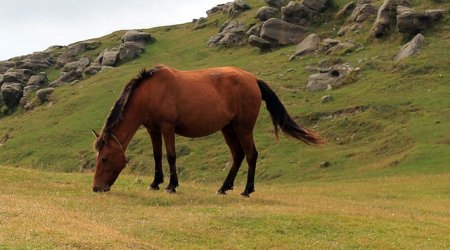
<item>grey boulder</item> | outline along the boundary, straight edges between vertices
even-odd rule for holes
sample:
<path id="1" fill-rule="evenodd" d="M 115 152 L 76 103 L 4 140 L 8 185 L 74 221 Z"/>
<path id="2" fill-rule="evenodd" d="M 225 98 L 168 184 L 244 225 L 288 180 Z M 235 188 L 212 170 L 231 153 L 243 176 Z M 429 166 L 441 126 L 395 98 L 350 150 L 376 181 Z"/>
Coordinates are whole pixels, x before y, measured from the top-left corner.
<path id="1" fill-rule="evenodd" d="M 252 46 L 260 48 L 261 51 L 267 51 L 271 49 L 271 43 L 257 36 L 253 35 L 251 35 L 248 39 L 248 43 Z"/>
<path id="2" fill-rule="evenodd" d="M 372 16 L 375 16 L 377 13 L 377 9 L 376 7 L 372 5 L 370 0 L 360 0 L 352 13 L 352 14 L 349 19 L 349 21 L 353 22 L 357 22 L 359 23 L 363 22 L 367 20 Z"/>
<path id="3" fill-rule="evenodd" d="M 40 86 L 47 82 L 48 81 L 47 76 L 48 75 L 44 72 L 40 72 L 39 74 L 31 76 L 27 83 L 27 85 L 31 85 Z"/>
<path id="4" fill-rule="evenodd" d="M 97 48 L 101 45 L 101 42 L 100 42 L 93 40 L 89 40 L 87 41 L 83 41 L 68 45 L 67 48 L 67 53 L 71 55 L 77 55 L 81 53 L 89 50 L 93 50 Z"/>
<path id="5" fill-rule="evenodd" d="M 101 65 L 97 63 L 94 63 L 90 65 L 90 66 L 85 69 L 84 73 L 88 75 L 94 75 L 101 71 L 102 67 Z"/>
<path id="6" fill-rule="evenodd" d="M 123 62 L 131 60 L 137 57 L 145 51 L 145 47 L 144 44 L 136 42 L 126 42 L 122 44 L 121 44 L 119 48 L 119 57 L 120 61 L 124 61 Z"/>
<path id="7" fill-rule="evenodd" d="M 230 4 L 232 4 L 233 3 L 229 3 L 225 4 L 220 4 L 214 7 L 207 11 L 206 10 L 206 14 L 209 16 L 212 15 L 216 13 L 224 12 L 228 12 L 229 8 L 230 8 Z"/>
<path id="8" fill-rule="evenodd" d="M 15 107 L 19 104 L 21 97 L 22 99 L 23 93 L 22 84 L 20 83 L 5 83 L 1 86 L 0 90 L 1 98 L 3 103 L 10 109 Z"/>
<path id="9" fill-rule="evenodd" d="M 48 101 L 50 95 L 54 92 L 54 88 L 50 88 L 52 87 L 43 89 L 37 91 L 36 94 L 37 98 L 42 102 L 44 102 Z"/>
<path id="10" fill-rule="evenodd" d="M 415 54 L 423 48 L 425 44 L 425 38 L 422 34 L 417 34 L 412 40 L 403 46 L 402 47 L 399 52 L 395 58 L 396 61 L 402 60 Z"/>
<path id="11" fill-rule="evenodd" d="M 397 26 L 400 33 L 406 33 L 411 35 L 415 35 L 423 31 L 428 29 L 436 22 L 442 18 L 444 14 L 444 10 L 428 10 L 422 13 L 417 12 L 410 8 L 403 6 L 397 6 Z"/>
<path id="12" fill-rule="evenodd" d="M 99 55 L 99 58 L 95 59 L 103 66 L 114 66 L 118 63 L 119 59 L 119 49 L 115 48 L 114 48 L 110 50 L 106 49 Z"/>
<path id="13" fill-rule="evenodd" d="M 261 32 L 262 24 L 256 24 L 254 25 L 247 30 L 246 34 L 249 36 L 254 35 L 259 37 Z"/>
<path id="14" fill-rule="evenodd" d="M 308 29 L 302 26 L 293 24 L 276 18 L 272 18 L 265 22 L 264 23 L 261 30 L 261 38 L 265 39 L 273 44 L 280 45 L 289 45 L 297 43 L 301 41 Z"/>
<path id="15" fill-rule="evenodd" d="M 317 12 L 323 12 L 329 7 L 330 3 L 330 1 L 328 0 L 303 0 L 302 3 L 310 9 Z"/>
<path id="16" fill-rule="evenodd" d="M 339 19 L 340 18 L 346 17 L 346 16 L 350 15 L 355 7 L 355 3 L 354 2 L 350 2 L 345 5 L 336 13 L 335 17 Z"/>
<path id="17" fill-rule="evenodd" d="M 33 93 L 37 91 L 40 87 L 41 86 L 35 85 L 28 85 L 23 88 L 23 97 L 27 97 L 31 95 Z"/>
<path id="18" fill-rule="evenodd" d="M 314 14 L 314 12 L 306 6 L 304 4 L 291 1 L 287 6 L 283 7 L 282 8 L 282 20 L 287 22 L 290 23 L 304 25 L 308 25 Z"/>
<path id="19" fill-rule="evenodd" d="M 377 38 L 379 38 L 385 35 L 390 26 L 391 21 L 390 18 L 391 7 L 393 3 L 393 0 L 385 0 L 378 10 L 377 16 L 371 31 L 371 36 Z"/>
<path id="20" fill-rule="evenodd" d="M 257 12 L 256 16 L 259 20 L 264 21 L 268 20 L 268 19 L 276 17 L 279 13 L 279 11 L 278 9 L 273 7 L 263 6 Z"/>
<path id="21" fill-rule="evenodd" d="M 82 71 L 72 70 L 73 71 L 64 72 L 63 71 L 57 81 L 58 82 L 68 83 L 73 82 L 73 81 L 82 79 L 83 77 Z"/>
<path id="22" fill-rule="evenodd" d="M 312 92 L 319 91 L 330 90 L 342 86 L 347 78 L 351 73 L 356 70 L 346 64 L 342 64 L 340 65 L 334 65 L 327 69 L 321 70 L 321 72 L 314 74 L 309 77 L 307 86 L 306 87 L 307 90 Z"/>
<path id="23" fill-rule="evenodd" d="M 315 51 L 320 48 L 319 47 L 320 43 L 320 39 L 316 34 L 312 34 L 307 37 L 301 42 L 297 45 L 295 54 L 290 57 L 289 60 L 292 60 L 299 56 L 302 56 L 308 53 L 310 53 Z"/>
<path id="24" fill-rule="evenodd" d="M 282 8 L 282 19 L 288 22 L 303 25 L 308 25 L 314 18 L 314 17 L 323 12 L 328 8 L 329 4 L 329 0 L 304 0 L 300 3 L 292 1 L 286 6 Z"/>
<path id="25" fill-rule="evenodd" d="M 207 19 L 203 17 L 200 18 L 196 20 L 195 19 L 195 24 L 193 28 L 193 30 L 196 30 L 201 29 L 206 27 L 206 25 Z"/>
<path id="26" fill-rule="evenodd" d="M 8 70 L 16 66 L 16 62 L 12 61 L 0 61 L 0 74 L 2 74 L 6 72 Z"/>
<path id="27" fill-rule="evenodd" d="M 250 9 L 252 8 L 246 3 L 242 0 L 234 0 L 229 6 L 228 13 L 231 18 L 236 17 L 241 13 Z"/>
<path id="28" fill-rule="evenodd" d="M 3 77 L 2 82 L 5 83 L 9 83 L 14 82 L 23 84 L 27 84 L 26 83 L 30 77 L 30 76 L 19 70 L 9 70 L 3 74 Z"/>
<path id="29" fill-rule="evenodd" d="M 265 0 L 265 2 L 268 6 L 273 7 L 279 9 L 283 6 L 283 0 Z"/>
<path id="30" fill-rule="evenodd" d="M 226 47 L 230 47 L 242 41 L 244 37 L 246 29 L 244 24 L 238 21 L 232 21 L 224 24 L 222 29 L 221 32 L 211 37 L 208 42 L 208 46 L 211 47 L 219 46 Z"/>
<path id="31" fill-rule="evenodd" d="M 62 72 L 77 71 L 84 71 L 86 67 L 90 64 L 90 59 L 85 57 L 78 60 L 79 61 L 72 62 L 65 64 L 62 70 Z"/>
<path id="32" fill-rule="evenodd" d="M 149 33 L 136 30 L 128 30 L 121 38 L 121 39 L 123 43 L 128 42 L 132 42 L 149 43 L 156 41 Z"/>

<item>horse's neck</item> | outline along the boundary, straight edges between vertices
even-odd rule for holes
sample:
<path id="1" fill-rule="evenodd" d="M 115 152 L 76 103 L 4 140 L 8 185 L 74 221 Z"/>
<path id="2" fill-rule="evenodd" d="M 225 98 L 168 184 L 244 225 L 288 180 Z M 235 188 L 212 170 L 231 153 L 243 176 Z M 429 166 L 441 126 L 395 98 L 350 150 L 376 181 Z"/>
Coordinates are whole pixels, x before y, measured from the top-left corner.
<path id="1" fill-rule="evenodd" d="M 132 139 L 137 130 L 142 124 L 138 117 L 131 115 L 127 115 L 125 114 L 123 118 L 121 120 L 112 130 L 113 134 L 115 135 L 122 145 L 122 146 L 125 150 Z"/>

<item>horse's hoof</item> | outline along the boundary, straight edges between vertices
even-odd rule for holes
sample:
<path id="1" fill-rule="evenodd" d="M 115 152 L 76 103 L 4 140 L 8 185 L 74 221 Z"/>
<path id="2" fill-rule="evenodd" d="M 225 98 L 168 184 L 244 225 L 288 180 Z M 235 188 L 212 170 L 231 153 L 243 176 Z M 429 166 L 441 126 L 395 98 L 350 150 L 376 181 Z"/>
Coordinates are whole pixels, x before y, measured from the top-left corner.
<path id="1" fill-rule="evenodd" d="M 148 190 L 156 190 L 154 191 L 159 190 L 160 190 L 159 186 L 158 185 L 150 184 L 147 189 Z"/>
<path id="2" fill-rule="evenodd" d="M 166 188 L 165 191 L 167 193 L 171 193 L 172 194 L 176 193 L 176 189 L 174 188 Z"/>
<path id="3" fill-rule="evenodd" d="M 250 194 L 254 192 L 255 190 L 252 188 L 247 189 L 247 188 L 240 194 L 245 197 L 250 197 Z"/>
<path id="4" fill-rule="evenodd" d="M 216 193 L 216 194 L 221 195 L 226 195 L 227 194 L 225 190 L 218 190 Z"/>
<path id="5" fill-rule="evenodd" d="M 249 193 L 245 191 L 240 194 L 244 197 L 250 198 L 250 193 Z"/>

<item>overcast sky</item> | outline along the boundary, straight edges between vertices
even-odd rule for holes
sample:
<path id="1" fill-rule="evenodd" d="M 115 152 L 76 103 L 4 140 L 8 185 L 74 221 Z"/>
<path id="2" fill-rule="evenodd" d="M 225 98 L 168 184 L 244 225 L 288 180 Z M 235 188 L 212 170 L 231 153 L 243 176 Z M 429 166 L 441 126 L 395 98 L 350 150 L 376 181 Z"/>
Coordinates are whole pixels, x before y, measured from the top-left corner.
<path id="1" fill-rule="evenodd" d="M 117 30 L 128 29 L 148 28 L 166 25 L 190 22 L 194 18 L 205 16 L 207 10 L 220 3 L 228 2 L 225 0 L 102 0 L 0 0 L 0 60 L 44 50 L 52 45 L 67 45 L 74 42 L 102 36 Z"/>

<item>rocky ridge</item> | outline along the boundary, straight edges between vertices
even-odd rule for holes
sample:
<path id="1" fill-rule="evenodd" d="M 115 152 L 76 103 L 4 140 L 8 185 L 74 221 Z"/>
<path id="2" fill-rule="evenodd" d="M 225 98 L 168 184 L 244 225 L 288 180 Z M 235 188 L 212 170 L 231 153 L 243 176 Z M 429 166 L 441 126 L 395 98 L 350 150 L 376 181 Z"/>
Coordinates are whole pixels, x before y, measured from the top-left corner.
<path id="1" fill-rule="evenodd" d="M 29 55 L 17 57 L 4 61 L 0 61 L 0 106 L 4 105 L 7 109 L 2 111 L 4 113 L 14 109 L 19 105 L 26 109 L 32 109 L 36 102 L 36 100 L 41 103 L 49 100 L 49 98 L 54 88 L 75 83 L 80 80 L 96 74 L 107 68 L 110 68 L 134 59 L 144 52 L 146 44 L 155 43 L 155 39 L 148 33 L 136 30 L 129 30 L 121 38 L 121 43 L 119 47 L 110 48 L 106 48 L 94 58 L 85 55 L 88 51 L 98 50 L 102 44 L 99 41 L 91 40 L 79 42 L 66 46 L 52 46 L 45 51 L 35 52 Z M 56 80 L 49 82 L 46 71 L 52 69 L 60 69 L 60 75 Z"/>

